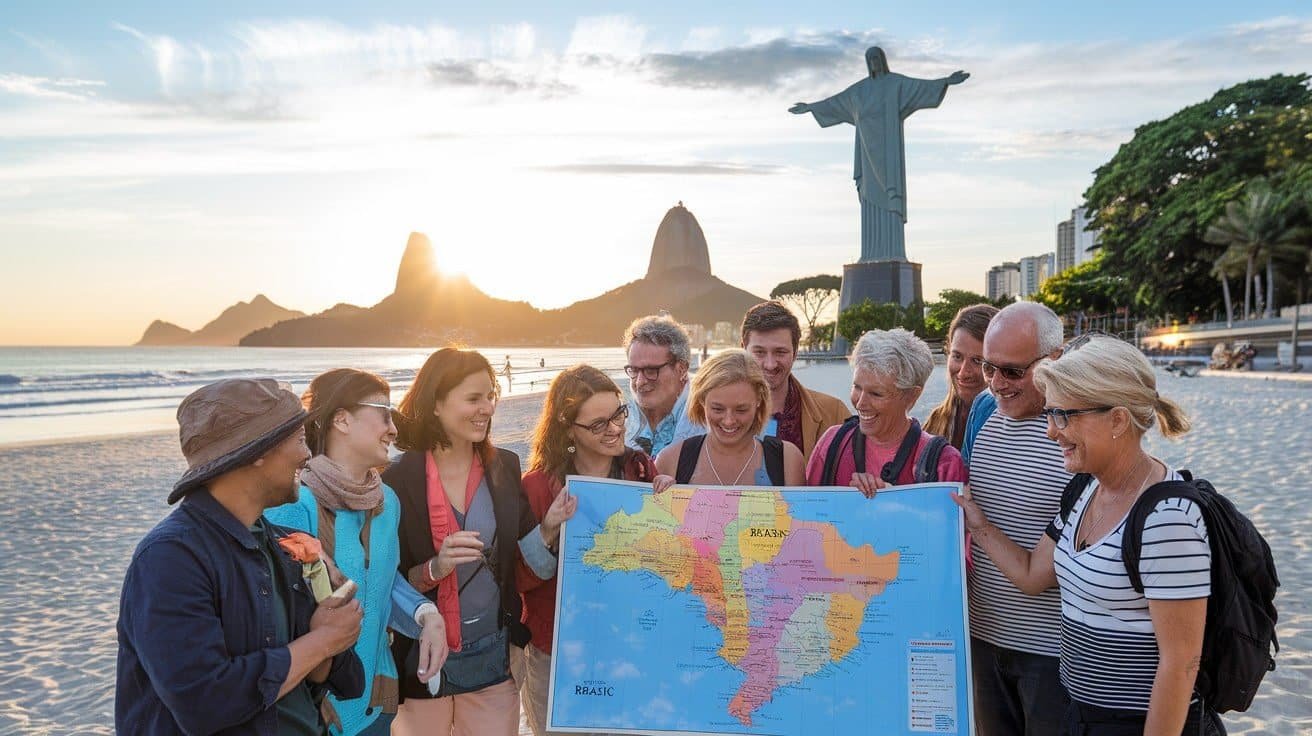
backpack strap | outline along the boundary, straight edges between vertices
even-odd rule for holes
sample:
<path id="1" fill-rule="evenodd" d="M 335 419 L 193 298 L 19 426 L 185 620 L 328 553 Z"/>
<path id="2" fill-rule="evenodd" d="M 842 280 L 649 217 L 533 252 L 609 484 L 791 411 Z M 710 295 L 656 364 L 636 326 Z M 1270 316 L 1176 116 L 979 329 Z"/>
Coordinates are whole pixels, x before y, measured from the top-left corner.
<path id="1" fill-rule="evenodd" d="M 827 449 L 822 472 L 821 486 L 834 486 L 837 472 L 837 462 L 842 449 L 843 442 L 851 437 L 855 430 L 858 436 L 860 431 L 857 431 L 858 417 L 854 415 L 844 421 L 838 428 L 832 441 Z M 853 449 L 858 473 L 864 471 L 864 442 L 859 442 L 859 454 L 855 445 Z"/>
<path id="2" fill-rule="evenodd" d="M 923 483 L 934 482 L 938 480 L 938 464 L 944 448 L 949 444 L 947 439 L 941 436 L 933 435 L 925 448 L 916 459 L 913 478 L 915 483 Z"/>
<path id="3" fill-rule="evenodd" d="M 761 438 L 765 469 L 772 485 L 779 486 L 785 485 L 784 460 L 784 450 L 783 441 L 774 435 Z"/>
<path id="4" fill-rule="evenodd" d="M 679 454 L 675 478 L 676 484 L 687 484 L 691 479 L 697 463 L 698 458 L 705 440 L 705 435 L 695 435 L 684 440 Z"/>
<path id="5" fill-rule="evenodd" d="M 1205 524 L 1207 505 L 1202 492 L 1192 480 L 1163 481 L 1149 487 L 1135 502 L 1131 509 L 1126 521 L 1121 544 L 1124 565 L 1133 589 L 1141 594 L 1145 591 L 1139 568 L 1142 540 L 1142 536 L 1147 518 L 1161 501 L 1171 498 L 1184 498 L 1198 505 L 1204 516 Z"/>
<path id="6" fill-rule="evenodd" d="M 919 445 L 922 433 L 921 427 L 917 419 L 912 418 L 910 427 L 903 439 L 893 460 L 883 466 L 880 472 L 880 477 L 884 482 L 895 485 L 905 466 Z"/>
<path id="7" fill-rule="evenodd" d="M 1092 480 L 1092 475 L 1087 473 L 1076 473 L 1068 482 L 1062 492 L 1060 503 L 1059 512 L 1063 525 L 1069 523 L 1069 516 L 1076 502 Z"/>

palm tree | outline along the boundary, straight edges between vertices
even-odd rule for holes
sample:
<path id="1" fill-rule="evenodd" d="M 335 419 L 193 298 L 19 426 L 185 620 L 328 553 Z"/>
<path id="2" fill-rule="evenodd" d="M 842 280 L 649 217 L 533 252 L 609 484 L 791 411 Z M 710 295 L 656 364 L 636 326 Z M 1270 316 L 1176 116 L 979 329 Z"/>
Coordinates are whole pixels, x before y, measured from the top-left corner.
<path id="1" fill-rule="evenodd" d="M 1227 247 L 1227 254 L 1236 261 L 1241 259 L 1246 263 L 1244 313 L 1246 318 L 1251 312 L 1251 288 L 1254 282 L 1256 266 L 1261 263 L 1267 267 L 1267 297 L 1265 301 L 1264 316 L 1270 316 L 1273 303 L 1274 273 L 1272 261 L 1277 251 L 1288 245 L 1294 235 L 1288 225 L 1284 204 L 1273 191 L 1266 180 L 1260 178 L 1249 182 L 1245 196 L 1226 204 L 1225 213 L 1217 218 L 1207 229 L 1204 238 L 1207 242 Z"/>
<path id="2" fill-rule="evenodd" d="M 1217 277 L 1222 285 L 1225 307 L 1225 319 L 1227 328 L 1233 326 L 1233 313 L 1232 299 L 1229 284 L 1229 279 L 1237 275 L 1241 261 L 1232 250 L 1227 249 L 1218 256 L 1214 263 L 1211 274 Z"/>

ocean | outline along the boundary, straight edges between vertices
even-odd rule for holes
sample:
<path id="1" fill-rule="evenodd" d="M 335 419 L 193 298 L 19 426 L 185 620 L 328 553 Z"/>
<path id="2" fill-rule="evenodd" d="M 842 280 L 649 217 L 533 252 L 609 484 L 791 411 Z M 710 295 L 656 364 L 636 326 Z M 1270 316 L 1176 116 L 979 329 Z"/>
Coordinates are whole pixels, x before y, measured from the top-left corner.
<path id="1" fill-rule="evenodd" d="M 393 401 L 399 400 L 432 350 L 405 348 L 67 347 L 0 347 L 0 447 L 74 439 L 121 436 L 175 429 L 175 410 L 181 399 L 197 387 L 227 377 L 265 376 L 288 382 L 299 394 L 317 374 L 339 367 L 352 367 L 378 373 L 393 386 Z M 509 381 L 499 378 L 503 397 L 543 391 L 558 372 L 582 361 L 607 371 L 620 383 L 625 356 L 621 348 L 488 348 L 477 348 L 499 373 L 508 358 L 512 368 Z"/>

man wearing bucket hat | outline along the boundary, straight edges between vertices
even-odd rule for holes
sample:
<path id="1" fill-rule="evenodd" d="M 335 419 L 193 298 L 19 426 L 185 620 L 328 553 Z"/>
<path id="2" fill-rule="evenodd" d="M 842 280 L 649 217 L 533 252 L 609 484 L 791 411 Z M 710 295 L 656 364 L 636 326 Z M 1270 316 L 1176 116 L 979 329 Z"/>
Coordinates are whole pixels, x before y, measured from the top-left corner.
<path id="1" fill-rule="evenodd" d="M 304 437 L 305 411 L 292 391 L 272 379 L 229 379 L 202 387 L 185 398 L 177 411 L 181 446 L 189 467 L 167 498 L 169 503 L 183 502 L 141 541 L 130 563 L 122 589 L 118 627 L 116 731 L 127 734 L 324 734 L 317 703 L 326 689 L 343 698 L 357 698 L 363 691 L 363 669 L 351 648 L 360 630 L 361 605 L 348 596 L 328 599 L 317 605 L 302 575 L 302 566 L 278 545 L 287 532 L 261 518 L 264 510 L 297 499 L 300 470 L 310 456 Z"/>

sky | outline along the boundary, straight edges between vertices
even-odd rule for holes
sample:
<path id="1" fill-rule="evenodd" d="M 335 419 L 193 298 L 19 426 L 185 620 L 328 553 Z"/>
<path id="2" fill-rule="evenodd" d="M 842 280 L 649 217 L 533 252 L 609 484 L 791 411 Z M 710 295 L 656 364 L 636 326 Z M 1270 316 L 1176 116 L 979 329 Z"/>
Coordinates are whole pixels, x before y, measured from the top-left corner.
<path id="1" fill-rule="evenodd" d="M 893 72 L 930 79 L 965 69 L 971 79 L 949 89 L 942 105 L 906 119 L 908 256 L 922 264 L 927 299 L 948 287 L 984 291 L 985 272 L 996 263 L 1055 250 L 1056 225 L 1077 206 L 1095 171 L 1141 126 L 1248 78 L 1312 71 L 1312 12 L 1305 2 L 1053 3 L 768 3 L 750 7 L 687 2 L 432 3 L 237 2 L 6 3 L 0 18 L 0 344 L 130 344 L 157 318 L 195 330 L 233 303 L 262 293 L 283 306 L 313 313 L 343 302 L 369 306 L 390 293 L 409 232 L 429 234 L 441 269 L 465 274 L 486 293 L 551 309 L 602 293 L 644 274 L 657 224 L 678 200 L 695 213 L 706 235 L 716 276 L 763 296 L 782 280 L 840 269 L 859 257 L 860 208 L 852 181 L 852 129 L 788 114 L 790 104 L 831 96 L 864 76 L 863 51 L 883 46 Z"/>

